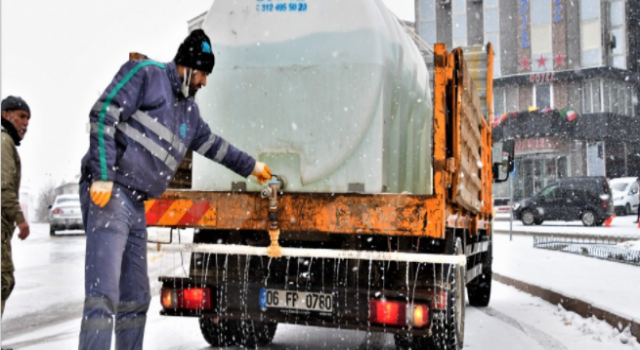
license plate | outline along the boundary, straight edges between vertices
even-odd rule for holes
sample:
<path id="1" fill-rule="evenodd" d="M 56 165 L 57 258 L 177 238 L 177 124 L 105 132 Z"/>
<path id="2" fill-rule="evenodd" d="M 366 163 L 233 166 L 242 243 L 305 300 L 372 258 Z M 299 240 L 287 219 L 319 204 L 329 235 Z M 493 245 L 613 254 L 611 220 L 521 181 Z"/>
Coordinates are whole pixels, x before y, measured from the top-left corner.
<path id="1" fill-rule="evenodd" d="M 261 308 L 270 308 L 293 309 L 313 311 L 324 312 L 332 312 L 333 308 L 333 299 L 331 294 L 307 292 L 269 289 L 262 288 L 260 292 L 260 304 Z"/>

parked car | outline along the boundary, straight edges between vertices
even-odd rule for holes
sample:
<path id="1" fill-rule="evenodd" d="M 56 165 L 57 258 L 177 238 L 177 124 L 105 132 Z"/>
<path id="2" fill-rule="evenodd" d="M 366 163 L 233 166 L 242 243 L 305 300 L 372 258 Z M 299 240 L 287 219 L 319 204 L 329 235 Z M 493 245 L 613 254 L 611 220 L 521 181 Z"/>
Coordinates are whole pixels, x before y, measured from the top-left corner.
<path id="1" fill-rule="evenodd" d="M 509 213 L 510 213 L 511 209 L 510 197 L 494 197 L 493 200 L 493 206 L 496 214 Z"/>
<path id="2" fill-rule="evenodd" d="M 636 177 L 625 177 L 623 178 L 618 178 L 610 180 L 610 185 L 612 192 L 614 207 L 616 212 L 622 215 L 628 215 L 632 213 L 637 213 L 640 201 L 638 193 L 639 187 Z"/>
<path id="3" fill-rule="evenodd" d="M 62 230 L 83 229 L 82 218 L 79 195 L 75 194 L 65 194 L 63 195 L 58 195 L 50 209 L 50 235 L 54 236 L 57 231 Z"/>
<path id="4" fill-rule="evenodd" d="M 610 187 L 608 181 L 603 177 L 576 177 L 562 179 L 544 188 L 537 194 L 530 198 L 525 199 L 519 202 L 514 209 L 514 217 L 522 221 L 524 225 L 541 224 L 546 220 L 559 220 L 564 221 L 581 220 L 585 226 L 600 226 L 609 218 L 614 215 L 614 210 Z"/>

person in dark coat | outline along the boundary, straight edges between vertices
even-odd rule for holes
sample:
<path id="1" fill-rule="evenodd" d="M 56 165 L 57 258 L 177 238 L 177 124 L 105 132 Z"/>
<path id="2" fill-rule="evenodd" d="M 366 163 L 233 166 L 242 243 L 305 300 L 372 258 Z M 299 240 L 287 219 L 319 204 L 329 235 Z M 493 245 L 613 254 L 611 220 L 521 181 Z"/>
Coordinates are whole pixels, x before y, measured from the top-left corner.
<path id="1" fill-rule="evenodd" d="M 30 109 L 26 102 L 19 97 L 9 96 L 1 102 L 1 118 L 2 124 L 1 153 L 1 194 L 2 218 L 1 231 L 2 235 L 1 242 L 1 294 L 2 298 L 1 312 L 3 316 L 6 303 L 15 285 L 14 266 L 12 257 L 11 240 L 16 227 L 19 229 L 18 237 L 22 240 L 26 239 L 30 233 L 30 228 L 19 202 L 19 194 L 21 178 L 21 161 L 16 147 L 19 146 L 27 131 L 31 115 Z"/>
<path id="2" fill-rule="evenodd" d="M 147 235 L 144 200 L 161 195 L 166 189 L 188 150 L 191 149 L 245 177 L 252 175 L 262 184 L 272 177 L 269 167 L 240 150 L 221 137 L 212 133 L 208 125 L 202 120 L 194 97 L 199 89 L 206 84 L 215 62 L 210 40 L 202 30 L 194 30 L 181 44 L 173 62 L 161 63 L 149 60 L 136 60 L 125 63 L 90 112 L 90 147 L 82 161 L 80 185 L 80 199 L 86 236 L 85 279 L 85 299 L 79 343 L 79 349 L 110 349 L 112 334 L 115 328 L 116 349 L 142 349 L 147 310 L 151 299 L 147 268 Z"/>

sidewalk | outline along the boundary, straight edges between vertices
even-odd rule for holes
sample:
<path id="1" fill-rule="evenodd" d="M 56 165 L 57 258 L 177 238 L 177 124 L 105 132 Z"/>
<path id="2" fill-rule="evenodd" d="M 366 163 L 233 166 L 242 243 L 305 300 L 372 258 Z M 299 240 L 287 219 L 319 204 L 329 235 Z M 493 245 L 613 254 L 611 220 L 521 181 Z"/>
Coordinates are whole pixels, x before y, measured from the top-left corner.
<path id="1" fill-rule="evenodd" d="M 626 236 L 630 236 L 640 240 L 640 228 L 634 222 L 638 216 L 634 215 L 615 217 L 609 227 L 604 226 L 598 227 L 586 227 L 579 221 L 546 221 L 541 225 L 524 226 L 521 221 L 513 220 L 513 232 L 540 233 L 553 233 L 561 234 L 565 233 L 595 235 Z M 500 232 L 508 231 L 510 226 L 508 214 L 499 214 L 494 220 L 494 230 Z"/>
<path id="2" fill-rule="evenodd" d="M 508 234 L 495 234 L 494 239 L 494 255 L 493 271 L 501 275 L 552 290 L 563 295 L 574 297 L 593 304 L 602 309 L 629 319 L 640 320 L 640 267 L 572 254 L 534 248 L 532 236 L 514 236 L 511 242 Z M 635 217 L 625 217 L 618 221 L 617 226 L 612 226 L 607 234 L 640 234 L 640 229 L 632 227 Z M 575 223 L 562 223 L 569 227 L 550 226 L 555 232 L 570 233 L 583 233 L 587 231 L 599 231 L 607 228 L 581 228 Z M 551 232 L 543 225 L 536 227 L 542 231 Z M 514 229 L 523 230 L 524 226 L 517 227 L 514 222 Z M 508 231 L 508 221 L 505 227 Z"/>

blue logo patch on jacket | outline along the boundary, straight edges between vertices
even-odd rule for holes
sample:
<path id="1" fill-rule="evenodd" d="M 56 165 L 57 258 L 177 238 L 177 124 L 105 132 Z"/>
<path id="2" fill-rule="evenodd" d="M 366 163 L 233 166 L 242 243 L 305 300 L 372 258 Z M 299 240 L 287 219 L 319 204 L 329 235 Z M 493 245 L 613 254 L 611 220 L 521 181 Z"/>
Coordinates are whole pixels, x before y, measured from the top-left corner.
<path id="1" fill-rule="evenodd" d="M 180 126 L 180 134 L 182 138 L 185 138 L 186 136 L 187 131 L 187 127 L 185 123 L 182 123 Z"/>
<path id="2" fill-rule="evenodd" d="M 205 53 L 212 53 L 210 44 L 205 41 L 203 41 L 202 44 L 202 52 Z"/>

